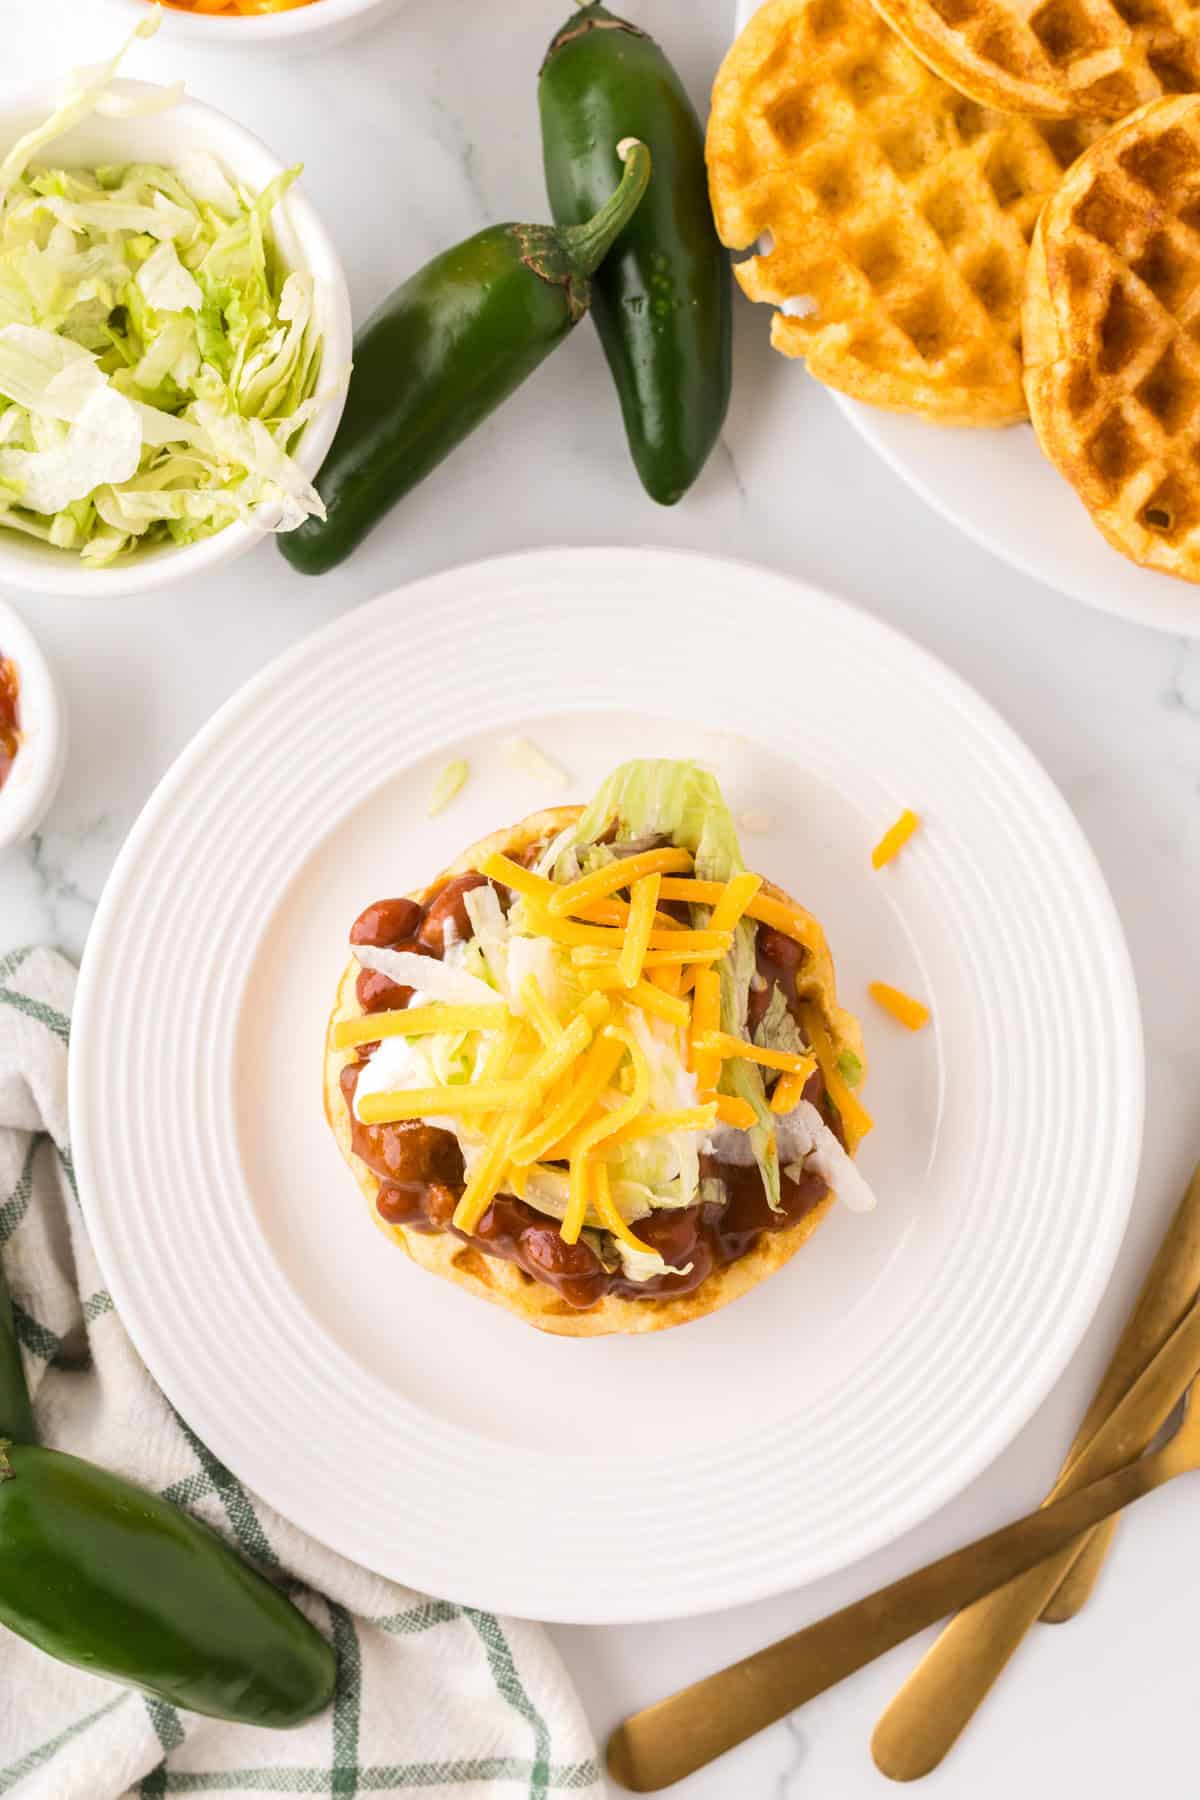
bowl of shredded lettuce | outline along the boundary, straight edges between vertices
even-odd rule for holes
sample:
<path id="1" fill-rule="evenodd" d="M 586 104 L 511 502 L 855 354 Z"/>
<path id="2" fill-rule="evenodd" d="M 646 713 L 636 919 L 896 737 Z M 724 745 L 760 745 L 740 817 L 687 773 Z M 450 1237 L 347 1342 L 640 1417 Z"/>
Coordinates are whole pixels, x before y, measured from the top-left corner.
<path id="1" fill-rule="evenodd" d="M 296 184 L 299 174 L 232 119 L 174 89 L 116 78 L 120 53 L 105 64 L 75 71 L 56 91 L 28 95 L 0 109 L 0 581 L 37 590 L 93 595 L 145 591 L 232 559 L 271 532 L 290 529 L 323 509 L 312 482 L 339 423 L 350 364 L 352 328 L 345 278 L 328 233 Z"/>

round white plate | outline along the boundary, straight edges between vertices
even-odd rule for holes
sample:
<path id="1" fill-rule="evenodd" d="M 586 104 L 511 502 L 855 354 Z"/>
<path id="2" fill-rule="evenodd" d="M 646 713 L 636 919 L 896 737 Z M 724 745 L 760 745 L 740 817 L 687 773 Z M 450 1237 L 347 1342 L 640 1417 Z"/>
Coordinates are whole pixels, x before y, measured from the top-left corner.
<path id="1" fill-rule="evenodd" d="M 905 1531 L 980 1472 L 1036 1408 L 1075 1347 L 1107 1280 L 1127 1215 L 1141 1135 L 1143 1072 L 1137 997 L 1118 921 L 1091 854 L 1067 806 L 1013 733 L 952 673 L 869 616 L 783 577 L 746 565 L 649 550 L 559 550 L 458 568 L 375 601 L 301 644 L 255 679 L 207 724 L 149 801 L 107 887 L 85 956 L 72 1047 L 72 1129 L 86 1216 L 120 1313 L 172 1402 L 241 1478 L 296 1523 L 352 1558 L 430 1592 L 500 1611 L 582 1623 L 684 1615 L 751 1599 L 829 1573 Z M 861 1160 L 880 1197 L 872 1216 L 838 1210 L 787 1269 L 730 1308 L 666 1335 L 577 1341 L 546 1337 L 416 1268 L 376 1231 L 321 1117 L 321 1042 L 352 919 L 369 900 L 425 882 L 474 837 L 557 799 L 583 799 L 614 764 L 633 755 L 694 755 L 715 766 L 741 819 L 746 857 L 813 908 L 826 924 L 846 1002 L 864 1016 L 872 1065 L 866 1095 L 878 1122 Z M 935 1023 L 913 1037 L 870 1006 L 864 987 L 878 976 L 928 999 Z M 566 792 L 551 795 L 505 757 L 511 734 L 526 733 L 571 772 Z M 869 846 L 906 804 L 924 814 L 924 829 L 894 866 L 873 873 Z M 471 781 L 444 815 L 425 816 L 436 771 L 458 755 L 470 760 Z"/>
<path id="2" fill-rule="evenodd" d="M 933 509 L 1007 564 L 1076 600 L 1151 627 L 1189 637 L 1200 637 L 1200 590 L 1194 584 L 1139 567 L 1118 554 L 1098 531 L 1072 488 L 1042 454 L 1030 424 L 992 430 L 950 429 L 875 408 L 836 393 L 832 396 L 851 425 L 909 487 Z"/>
<path id="3" fill-rule="evenodd" d="M 1097 530 L 1074 491 L 1044 457 L 1029 424 L 994 430 L 952 429 L 866 405 L 829 390 L 847 420 L 894 471 L 931 508 L 1007 564 L 1078 601 L 1155 628 L 1190 637 L 1200 637 L 1200 590 L 1193 584 L 1140 568 L 1117 553 Z M 735 29 L 739 32 L 764 0 L 736 0 Z"/>

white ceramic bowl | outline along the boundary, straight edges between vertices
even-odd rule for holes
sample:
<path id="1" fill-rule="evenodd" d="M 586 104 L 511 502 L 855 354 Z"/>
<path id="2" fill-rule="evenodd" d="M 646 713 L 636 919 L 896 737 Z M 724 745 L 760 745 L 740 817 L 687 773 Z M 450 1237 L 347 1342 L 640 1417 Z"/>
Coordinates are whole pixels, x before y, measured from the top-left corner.
<path id="1" fill-rule="evenodd" d="M 91 116 L 51 143 L 37 162 L 80 167 L 141 161 L 172 166 L 185 150 L 201 148 L 213 153 L 230 175 L 254 190 L 262 189 L 287 166 L 256 136 L 215 108 L 187 97 L 172 108 L 147 116 L 122 119 Z M 162 587 L 236 558 L 259 541 L 263 533 L 253 526 L 237 523 L 193 544 L 136 551 L 107 569 L 87 569 L 76 552 L 58 549 L 0 529 L 0 585 L 98 598 Z M 350 301 L 341 264 L 325 227 L 297 184 L 274 210 L 272 225 L 280 256 L 287 267 L 310 271 L 315 282 L 314 317 L 323 338 L 323 381 L 350 366 L 352 342 Z M 294 448 L 295 460 L 309 477 L 317 471 L 334 436 L 344 404 L 343 383 L 306 428 Z M 0 152 L 53 112 L 55 87 L 48 85 L 0 107 Z M 147 91 L 153 84 L 123 80 L 114 84 L 119 93 Z"/>
<path id="2" fill-rule="evenodd" d="M 395 4 L 398 0 L 313 0 L 310 4 L 263 16 L 227 16 L 199 14 L 163 7 L 161 31 L 164 37 L 175 36 L 222 47 L 257 48 L 287 52 L 328 45 L 359 30 Z M 109 0 L 129 20 L 147 13 L 147 0 Z"/>
<path id="3" fill-rule="evenodd" d="M 15 611 L 0 600 L 0 655 L 16 669 L 18 685 L 18 722 L 22 739 L 7 779 L 0 786 L 0 850 L 21 841 L 36 830 L 56 794 L 65 764 L 67 745 L 66 719 L 54 677 L 32 633 Z"/>

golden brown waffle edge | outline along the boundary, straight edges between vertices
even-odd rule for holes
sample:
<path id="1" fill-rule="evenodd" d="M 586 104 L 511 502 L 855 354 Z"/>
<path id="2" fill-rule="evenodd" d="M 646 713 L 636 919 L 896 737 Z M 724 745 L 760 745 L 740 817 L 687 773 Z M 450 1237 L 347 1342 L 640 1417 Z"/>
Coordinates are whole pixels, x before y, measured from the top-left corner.
<path id="1" fill-rule="evenodd" d="M 1046 209 L 1029 267 L 1024 317 L 1027 388 L 1033 423 L 1044 452 L 1078 492 L 1098 528 L 1116 549 L 1141 566 L 1200 582 L 1200 95 L 1154 100 L 1110 131 L 1077 162 Z"/>
<path id="2" fill-rule="evenodd" d="M 710 191 L 719 234 L 736 251 L 763 242 L 768 247 L 735 266 L 738 280 L 749 297 L 776 305 L 771 342 L 786 355 L 802 357 L 818 380 L 868 403 L 950 424 L 985 426 L 1012 423 L 1026 416 L 1020 352 L 1020 311 L 1028 244 L 1043 202 L 1096 129 L 1069 121 L 1041 123 L 996 113 L 960 94 L 925 67 L 866 0 L 772 0 L 753 17 L 729 51 L 716 79 L 708 136 Z"/>
<path id="3" fill-rule="evenodd" d="M 921 58 L 948 83 L 988 106 L 1044 117 L 1120 118 L 1152 98 L 1200 87 L 1197 15 L 1186 0 L 967 0 L 873 0 L 880 12 Z"/>

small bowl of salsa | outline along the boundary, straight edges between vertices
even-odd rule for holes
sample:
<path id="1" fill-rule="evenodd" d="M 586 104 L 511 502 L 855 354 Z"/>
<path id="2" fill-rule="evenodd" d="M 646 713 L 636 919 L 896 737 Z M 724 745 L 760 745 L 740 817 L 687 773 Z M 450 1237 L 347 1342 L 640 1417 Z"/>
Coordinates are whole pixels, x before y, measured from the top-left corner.
<path id="1" fill-rule="evenodd" d="M 349 36 L 386 13 L 399 0 L 164 0 L 163 35 L 185 36 L 210 45 L 282 53 L 319 47 L 323 50 L 336 41 Z M 130 18 L 146 15 L 148 0 L 116 0 Z"/>
<path id="2" fill-rule="evenodd" d="M 41 823 L 60 785 L 66 754 L 65 715 L 55 681 L 41 649 L 19 614 L 0 600 L 0 851 L 29 837 Z"/>

